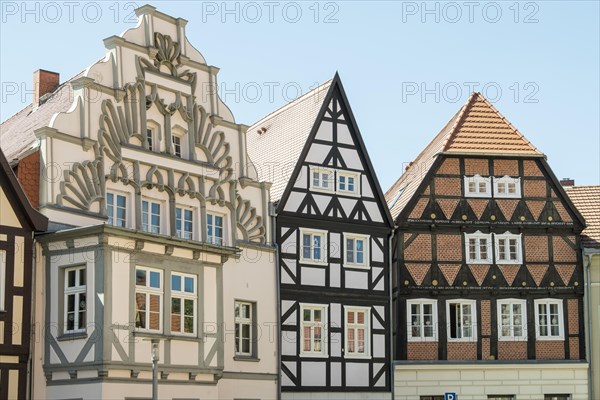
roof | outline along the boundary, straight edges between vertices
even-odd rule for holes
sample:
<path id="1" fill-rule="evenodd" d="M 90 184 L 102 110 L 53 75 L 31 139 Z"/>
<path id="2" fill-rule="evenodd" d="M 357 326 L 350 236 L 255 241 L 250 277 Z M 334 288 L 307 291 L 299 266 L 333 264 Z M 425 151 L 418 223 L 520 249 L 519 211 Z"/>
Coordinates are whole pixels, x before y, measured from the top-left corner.
<path id="1" fill-rule="evenodd" d="M 386 193 L 385 197 L 392 215 L 395 221 L 406 206 L 418 188 L 440 154 L 470 154 L 523 155 L 540 156 L 544 154 L 536 148 L 514 127 L 499 112 L 492 104 L 479 93 L 475 92 L 435 137 L 406 169 L 403 174 Z"/>
<path id="2" fill-rule="evenodd" d="M 6 158 L 11 163 L 15 160 L 19 160 L 25 156 L 31 149 L 37 147 L 37 141 L 34 131 L 41 127 L 48 126 L 56 113 L 68 111 L 74 100 L 71 84 L 72 81 L 83 76 L 83 71 L 60 85 L 51 93 L 44 95 L 40 100 L 41 104 L 36 107 L 31 103 L 5 121 L 0 126 L 0 147 L 4 153 Z"/>
<path id="3" fill-rule="evenodd" d="M 5 191 L 14 208 L 21 207 L 21 214 L 17 213 L 18 216 L 23 215 L 33 231 L 46 231 L 48 224 L 48 218 L 40 213 L 32 207 L 27 197 L 18 181 L 3 152 L 0 149 L 0 182 L 7 182 L 13 190 Z"/>
<path id="4" fill-rule="evenodd" d="M 280 200 L 284 192 L 290 177 L 305 145 L 333 80 L 329 80 L 316 88 L 266 116 L 251 126 L 247 132 L 247 150 L 250 161 L 256 168 L 259 181 L 272 182 L 270 193 L 272 202 Z M 256 132 L 261 129 L 261 133 Z"/>
<path id="5" fill-rule="evenodd" d="M 572 202 L 584 218 L 587 226 L 583 231 L 581 237 L 582 245 L 587 248 L 593 248 L 600 249 L 600 186 L 576 186 L 564 189 Z"/>

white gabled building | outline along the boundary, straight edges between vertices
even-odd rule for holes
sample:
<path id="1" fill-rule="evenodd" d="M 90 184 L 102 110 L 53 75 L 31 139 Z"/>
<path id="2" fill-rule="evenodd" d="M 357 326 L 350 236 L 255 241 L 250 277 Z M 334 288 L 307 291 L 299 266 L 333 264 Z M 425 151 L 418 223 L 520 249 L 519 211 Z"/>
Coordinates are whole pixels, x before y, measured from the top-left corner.
<path id="1" fill-rule="evenodd" d="M 151 394 L 151 340 L 159 341 L 159 399 L 187 398 L 275 398 L 277 394 L 277 286 L 268 208 L 270 185 L 246 174 L 246 126 L 239 124 L 215 91 L 218 73 L 187 40 L 185 19 L 170 17 L 147 5 L 138 9 L 139 24 L 121 35 L 105 39 L 106 57 L 59 86 L 57 74 L 41 71 L 36 74 L 40 91 L 32 104 L 2 124 L 2 146 L 12 163 L 37 159 L 40 166 L 39 210 L 50 219 L 49 232 L 37 238 L 34 304 L 35 321 L 44 321 L 36 328 L 33 353 L 33 398 L 63 399 L 68 398 L 149 398 Z"/>

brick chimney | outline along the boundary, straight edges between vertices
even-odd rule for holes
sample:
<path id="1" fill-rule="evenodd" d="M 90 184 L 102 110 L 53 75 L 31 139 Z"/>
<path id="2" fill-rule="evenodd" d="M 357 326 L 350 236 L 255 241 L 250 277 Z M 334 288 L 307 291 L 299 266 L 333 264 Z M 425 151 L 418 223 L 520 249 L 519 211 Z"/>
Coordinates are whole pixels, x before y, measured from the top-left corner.
<path id="1" fill-rule="evenodd" d="M 575 180 L 574 180 L 570 178 L 564 178 L 560 180 L 560 184 L 565 188 L 567 188 L 575 186 Z"/>
<path id="2" fill-rule="evenodd" d="M 33 77 L 33 100 L 32 102 L 34 106 L 39 105 L 39 101 L 41 97 L 48 93 L 53 92 L 58 86 L 60 82 L 60 77 L 59 73 L 49 71 L 41 69 L 34 72 Z"/>

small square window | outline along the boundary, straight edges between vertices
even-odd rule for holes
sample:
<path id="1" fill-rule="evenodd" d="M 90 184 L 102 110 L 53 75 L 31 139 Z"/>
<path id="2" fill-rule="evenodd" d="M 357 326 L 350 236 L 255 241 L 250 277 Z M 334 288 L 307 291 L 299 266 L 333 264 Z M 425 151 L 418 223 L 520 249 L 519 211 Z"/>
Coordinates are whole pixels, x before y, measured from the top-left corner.
<path id="1" fill-rule="evenodd" d="M 496 250 L 496 264 L 518 264 L 522 263 L 521 234 L 512 234 L 509 232 L 502 234 L 494 234 Z"/>
<path id="2" fill-rule="evenodd" d="M 369 236 L 344 233 L 344 266 L 349 267 L 369 267 Z"/>
<path id="3" fill-rule="evenodd" d="M 474 176 L 464 176 L 464 183 L 465 197 L 491 197 L 491 177 L 483 177 L 479 175 Z"/>
<path id="4" fill-rule="evenodd" d="M 465 248 L 467 263 L 472 264 L 492 264 L 491 239 L 491 234 L 485 234 L 479 231 L 471 234 L 465 234 Z"/>
<path id="5" fill-rule="evenodd" d="M 327 262 L 327 231 L 301 229 L 300 232 L 301 248 L 300 257 L 300 261 L 304 263 L 315 264 L 323 264 Z"/>
<path id="6" fill-rule="evenodd" d="M 360 174 L 358 173 L 347 171 L 337 171 L 337 192 L 340 194 L 345 194 L 353 196 L 358 196 L 360 193 Z"/>
<path id="7" fill-rule="evenodd" d="M 331 169 L 320 167 L 310 166 L 310 188 L 318 191 L 335 192 L 335 181 L 334 179 L 335 171 Z"/>
<path id="8" fill-rule="evenodd" d="M 521 198 L 521 179 L 509 176 L 499 177 L 494 177 L 494 196 L 500 198 Z M 509 218 L 511 216 L 506 216 Z"/>

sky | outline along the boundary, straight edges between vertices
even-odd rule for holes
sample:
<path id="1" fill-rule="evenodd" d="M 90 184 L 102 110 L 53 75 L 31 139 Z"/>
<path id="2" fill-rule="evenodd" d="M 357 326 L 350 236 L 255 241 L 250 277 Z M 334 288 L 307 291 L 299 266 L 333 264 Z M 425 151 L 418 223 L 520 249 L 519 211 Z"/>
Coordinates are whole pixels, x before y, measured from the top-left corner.
<path id="1" fill-rule="evenodd" d="M 160 11 L 189 20 L 186 31 L 189 40 L 205 57 L 208 64 L 219 67 L 219 90 L 224 101 L 232 109 L 237 122 L 249 125 L 339 72 L 364 141 L 384 192 L 399 178 L 406 164 L 413 160 L 468 98 L 471 91 L 479 91 L 545 155 L 558 178 L 574 178 L 577 185 L 600 185 L 600 9 L 598 1 L 482 1 L 433 2 L 349 1 L 299 2 L 287 1 L 225 2 L 160 1 L 150 3 Z M 86 2 L 71 1 L 39 2 L 1 1 L 0 42 L 1 121 L 6 119 L 31 102 L 32 73 L 39 68 L 60 72 L 62 82 L 104 56 L 103 39 L 136 26 L 135 8 L 146 3 L 108 1 Z"/>

